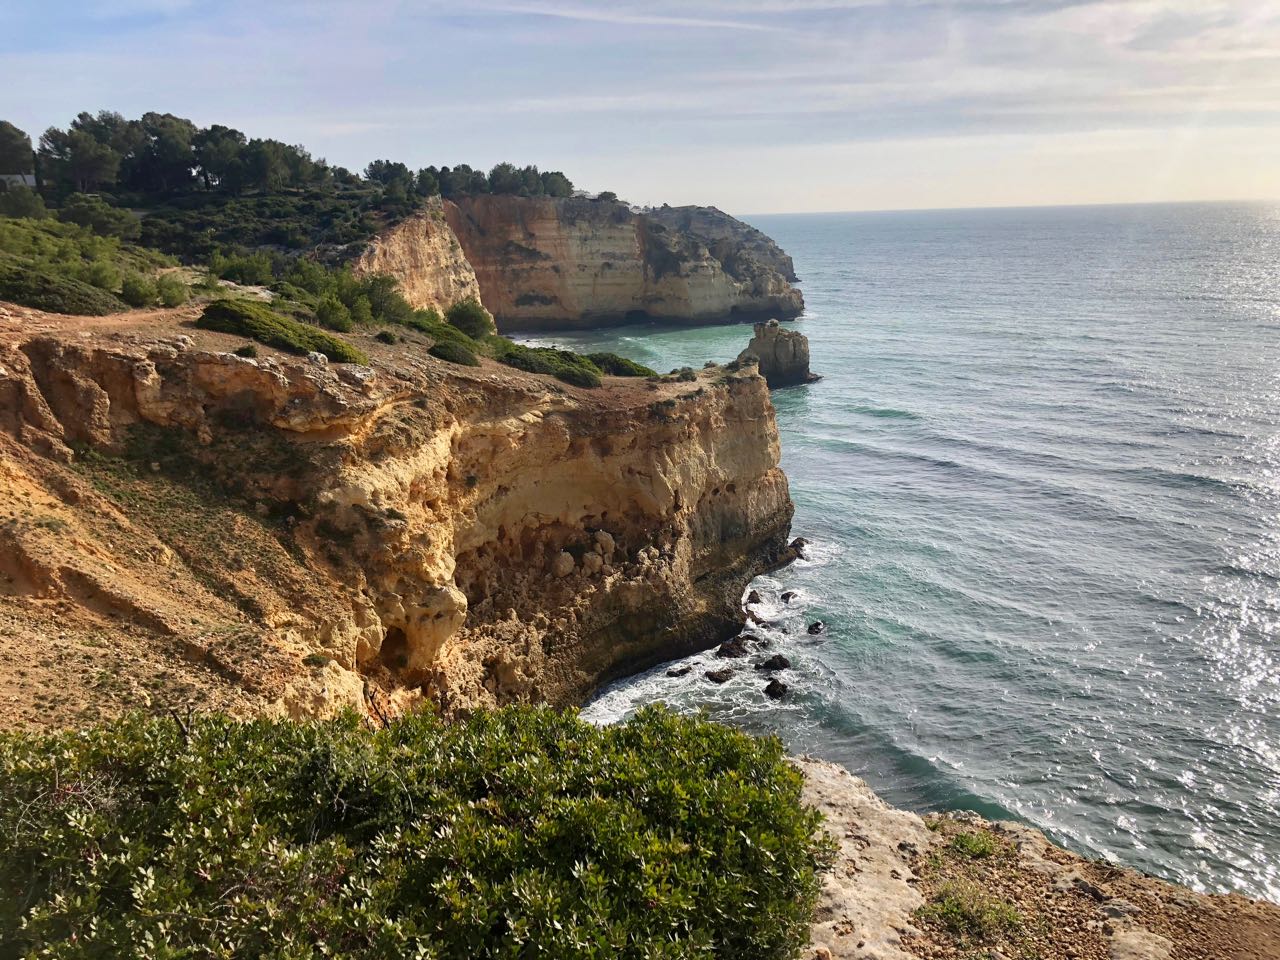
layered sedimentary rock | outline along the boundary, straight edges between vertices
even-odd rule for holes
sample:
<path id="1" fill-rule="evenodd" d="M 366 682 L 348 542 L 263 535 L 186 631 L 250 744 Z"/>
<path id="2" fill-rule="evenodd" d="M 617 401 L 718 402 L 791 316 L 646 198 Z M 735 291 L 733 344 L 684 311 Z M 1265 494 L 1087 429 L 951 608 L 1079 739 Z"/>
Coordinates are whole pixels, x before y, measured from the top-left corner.
<path id="1" fill-rule="evenodd" d="M 402 221 L 375 238 L 352 265 L 357 275 L 381 273 L 396 277 L 406 298 L 417 308 L 433 307 L 442 312 L 455 303 L 468 298 L 481 296 L 477 278 L 458 241 L 445 219 L 442 202 L 433 197 L 424 210 Z"/>
<path id="2" fill-rule="evenodd" d="M 808 338 L 797 331 L 783 329 L 776 319 L 765 323 L 757 323 L 754 327 L 754 335 L 748 346 L 738 357 L 739 363 L 752 360 L 758 363 L 760 375 L 764 376 L 771 389 L 813 382 L 821 378 L 810 371 Z"/>
<path id="3" fill-rule="evenodd" d="M 645 211 L 645 217 L 670 229 L 696 236 L 708 245 L 723 263 L 748 265 L 752 260 L 776 272 L 789 282 L 797 282 L 792 259 L 772 239 L 762 232 L 714 207 L 688 206 L 673 207 L 665 205 Z"/>
<path id="4" fill-rule="evenodd" d="M 0 527 L 0 620 L 37 645 L 43 616 L 73 638 L 116 633 L 170 654 L 250 706 L 307 714 L 371 702 L 393 710 L 427 696 L 450 710 L 517 700 L 575 703 L 606 679 L 719 641 L 741 625 L 741 589 L 784 548 L 792 510 L 766 385 L 753 371 L 704 370 L 693 384 L 613 380 L 594 392 L 500 367 L 460 368 L 426 356 L 426 341 L 387 347 L 368 337 L 352 336 L 375 358 L 370 366 L 325 365 L 261 349 L 257 359 L 234 356 L 235 337 L 180 327 L 61 330 L 21 324 L 0 350 L 0 508 L 13 519 Z M 115 656 L 85 639 L 75 656 Z"/>
<path id="5" fill-rule="evenodd" d="M 703 219 L 691 217 L 692 226 L 667 225 L 666 215 L 634 213 L 622 203 L 582 199 L 524 198 L 508 196 L 474 196 L 444 203 L 445 215 L 478 278 L 482 300 L 504 328 L 586 327 L 647 319 L 702 323 L 770 316 L 795 317 L 803 310 L 803 297 L 790 283 L 790 260 L 759 232 L 714 210 L 705 215 L 715 234 L 704 236 L 695 231 Z"/>

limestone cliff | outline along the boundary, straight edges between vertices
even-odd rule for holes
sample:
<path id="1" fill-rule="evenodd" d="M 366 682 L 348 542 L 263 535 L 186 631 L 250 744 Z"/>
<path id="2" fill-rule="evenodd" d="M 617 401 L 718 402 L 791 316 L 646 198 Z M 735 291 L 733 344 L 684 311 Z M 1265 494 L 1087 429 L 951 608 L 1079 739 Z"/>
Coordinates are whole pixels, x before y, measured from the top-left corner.
<path id="1" fill-rule="evenodd" d="M 445 214 L 478 278 L 482 299 L 504 329 L 586 327 L 647 319 L 702 323 L 758 317 L 796 317 L 803 309 L 802 295 L 789 284 L 790 260 L 760 233 L 734 220 L 741 233 L 731 232 L 727 216 L 712 210 L 704 219 L 715 227 L 707 237 L 695 232 L 704 220 L 690 215 L 690 225 L 665 224 L 666 215 L 637 214 L 621 203 L 580 199 L 524 198 L 508 196 L 474 196 L 444 203 Z"/>
<path id="2" fill-rule="evenodd" d="M 406 298 L 417 308 L 433 307 L 442 312 L 460 300 L 480 296 L 480 288 L 475 274 L 445 218 L 440 198 L 432 198 L 424 210 L 400 222 L 375 238 L 352 265 L 356 275 L 383 273 L 396 277 Z"/>
<path id="3" fill-rule="evenodd" d="M 394 347 L 351 335 L 374 358 L 370 366 L 320 365 L 261 348 L 258 360 L 228 352 L 244 341 L 187 326 L 189 309 L 98 320 L 55 318 L 25 310 L 0 337 L 0 532 L 0 621 L 12 652 L 36 673 L 12 684 L 19 699 L 45 689 L 71 690 L 74 703 L 106 698 L 112 711 L 184 690 L 199 703 L 310 714 L 372 698 L 380 709 L 400 708 L 425 696 L 453 709 L 525 699 L 564 704 L 581 700 L 601 681 L 718 641 L 739 626 L 741 589 L 784 547 L 792 510 L 766 383 L 751 370 L 708 369 L 693 384 L 609 380 L 601 390 L 582 390 L 489 363 L 475 370 L 428 357 L 429 340 L 416 334 Z M 140 690 L 85 690 L 85 677 L 129 672 L 121 659 L 163 661 L 164 684 L 140 675 Z M 25 702 L 21 722 L 50 722 L 41 705 Z M 67 649 L 50 660 L 54 635 Z"/>
<path id="4" fill-rule="evenodd" d="M 776 242 L 761 231 L 713 207 L 687 206 L 673 207 L 666 205 L 646 211 L 645 217 L 670 229 L 696 236 L 708 245 L 731 271 L 749 269 L 753 261 L 779 274 L 789 282 L 797 282 L 792 258 L 781 249 Z"/>
<path id="5" fill-rule="evenodd" d="M 771 389 L 814 382 L 821 378 L 810 371 L 809 346 L 807 337 L 797 331 L 783 329 L 777 320 L 754 324 L 754 335 L 748 346 L 738 357 L 739 363 L 751 359 L 758 363 L 759 370 Z"/>

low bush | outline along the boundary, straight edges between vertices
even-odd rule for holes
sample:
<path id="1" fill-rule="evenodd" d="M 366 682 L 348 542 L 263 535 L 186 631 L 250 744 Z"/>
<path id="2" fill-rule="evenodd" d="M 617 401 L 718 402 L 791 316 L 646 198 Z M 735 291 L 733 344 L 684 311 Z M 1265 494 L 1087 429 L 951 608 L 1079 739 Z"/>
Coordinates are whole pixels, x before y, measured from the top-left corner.
<path id="1" fill-rule="evenodd" d="M 954 935 L 988 940 L 1015 930 L 1021 926 L 1021 917 L 1015 907 L 1008 903 L 985 893 L 979 885 L 971 881 L 952 881 L 942 885 L 932 901 L 916 911 L 918 917 L 923 920 L 937 922 Z"/>
<path id="2" fill-rule="evenodd" d="M 640 377 L 657 376 L 656 372 L 652 369 L 611 352 L 598 352 L 586 355 L 589 360 L 605 374 L 626 377 Z"/>
<path id="3" fill-rule="evenodd" d="M 479 359 L 475 352 L 464 345 L 454 341 L 442 340 L 432 345 L 428 352 L 433 356 L 457 364 L 471 366 L 479 366 Z"/>
<path id="4" fill-rule="evenodd" d="M 157 297 L 157 288 L 155 282 L 149 278 L 136 273 L 125 274 L 123 278 L 120 297 L 132 307 L 138 308 L 155 305 Z"/>
<path id="5" fill-rule="evenodd" d="M 170 273 L 160 275 L 156 282 L 157 295 L 161 304 L 166 307 L 177 307 L 188 301 L 190 292 L 188 286 L 178 274 Z"/>
<path id="6" fill-rule="evenodd" d="M 971 859 L 981 859 L 993 856 L 999 851 L 999 844 L 992 836 L 983 832 L 964 832 L 953 835 L 950 839 L 948 845 L 949 849 L 960 856 Z"/>
<path id="7" fill-rule="evenodd" d="M 107 261 L 95 261 L 86 268 L 84 279 L 94 287 L 111 292 L 120 289 L 122 281 L 121 273 L 114 264 Z"/>
<path id="8" fill-rule="evenodd" d="M 375 335 L 375 339 L 385 344 L 394 344 L 398 342 L 398 338 L 394 332 L 383 330 Z"/>
<path id="9" fill-rule="evenodd" d="M 256 344 L 249 343 L 239 347 L 233 351 L 235 355 L 245 358 L 257 358 L 259 354 Z"/>
<path id="10" fill-rule="evenodd" d="M 318 324 L 329 329 L 345 332 L 352 330 L 354 326 L 349 309 L 336 296 L 329 294 L 320 299 L 315 309 L 315 319 Z"/>
<path id="11" fill-rule="evenodd" d="M 120 299 L 101 289 L 68 276 L 61 276 L 33 265 L 0 258 L 0 299 L 34 308 L 58 313 L 99 316 L 123 311 L 127 307 Z"/>
<path id="12" fill-rule="evenodd" d="M 368 363 L 366 355 L 356 347 L 315 327 L 281 315 L 261 304 L 223 299 L 215 301 L 205 308 L 196 325 L 202 328 L 245 336 L 266 345 L 298 354 L 320 352 L 334 362 Z"/>
<path id="13" fill-rule="evenodd" d="M 807 939 L 820 873 L 832 854 L 816 813 L 802 807 L 800 774 L 787 762 L 777 738 L 760 739 L 651 706 L 617 727 L 595 728 L 570 713 L 515 707 L 446 725 L 429 714 L 414 715 L 373 733 L 352 715 L 322 724 L 200 716 L 184 724 L 134 716 L 79 732 L 0 734 L 0 956 L 121 957 L 554 958 L 558 960 L 723 957 L 757 960 L 795 956 Z"/>
<path id="14" fill-rule="evenodd" d="M 473 339 L 479 339 L 496 333 L 497 328 L 493 316 L 475 297 L 469 297 L 450 306 L 445 314 L 445 320 Z"/>
<path id="15" fill-rule="evenodd" d="M 500 362 L 529 372 L 552 375 L 565 382 L 578 386 L 592 388 L 601 386 L 601 371 L 590 359 L 572 352 L 548 347 L 526 347 L 501 338 L 495 338 L 494 355 Z"/>

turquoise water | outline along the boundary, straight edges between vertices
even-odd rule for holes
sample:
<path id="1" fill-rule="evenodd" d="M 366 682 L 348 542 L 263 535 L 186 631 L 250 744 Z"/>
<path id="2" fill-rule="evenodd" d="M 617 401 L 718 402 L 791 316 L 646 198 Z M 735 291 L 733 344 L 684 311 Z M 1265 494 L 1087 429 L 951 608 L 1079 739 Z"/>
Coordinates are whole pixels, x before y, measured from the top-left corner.
<path id="1" fill-rule="evenodd" d="M 789 698 L 779 705 L 763 697 L 761 675 L 748 669 L 720 688 L 700 676 L 667 679 L 664 667 L 614 686 L 588 707 L 588 716 L 607 721 L 655 698 L 781 736 L 794 748 L 841 762 L 896 804 L 922 809 L 965 808 L 1026 819 L 1070 847 L 1202 888 L 1280 898 L 1280 516 L 1280 206 L 1178 205 L 1001 211 L 759 217 L 752 220 L 793 254 L 809 310 L 796 326 L 809 336 L 819 384 L 774 393 L 796 512 L 793 532 L 815 542 L 813 558 L 756 584 L 766 599 L 773 644 L 794 660 Z M 613 349 L 660 369 L 732 358 L 749 339 L 749 327 L 644 328 L 542 338 L 569 346 Z M 830 628 L 815 639 L 803 627 L 817 618 Z M 783 588 L 801 592 L 789 607 L 776 599 Z"/>

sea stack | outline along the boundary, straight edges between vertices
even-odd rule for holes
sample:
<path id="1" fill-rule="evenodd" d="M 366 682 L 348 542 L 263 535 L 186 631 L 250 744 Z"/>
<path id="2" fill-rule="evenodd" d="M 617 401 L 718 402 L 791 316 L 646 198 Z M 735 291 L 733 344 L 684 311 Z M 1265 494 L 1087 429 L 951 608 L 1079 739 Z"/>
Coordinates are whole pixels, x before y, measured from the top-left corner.
<path id="1" fill-rule="evenodd" d="M 746 349 L 738 356 L 739 363 L 753 357 L 758 361 L 760 374 L 764 376 L 770 389 L 814 382 L 821 378 L 810 372 L 808 338 L 799 332 L 782 328 L 775 318 L 765 323 L 754 324 L 754 336 Z"/>

